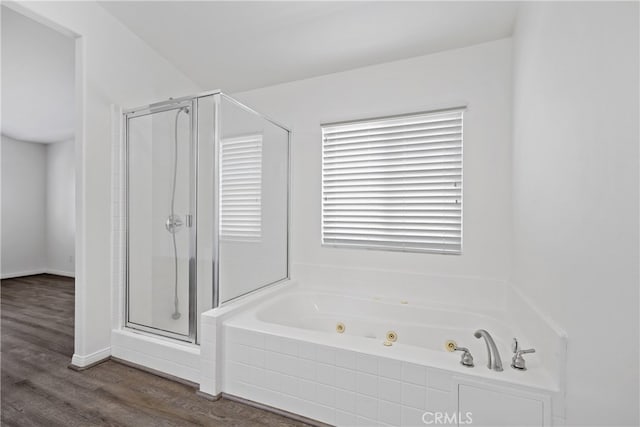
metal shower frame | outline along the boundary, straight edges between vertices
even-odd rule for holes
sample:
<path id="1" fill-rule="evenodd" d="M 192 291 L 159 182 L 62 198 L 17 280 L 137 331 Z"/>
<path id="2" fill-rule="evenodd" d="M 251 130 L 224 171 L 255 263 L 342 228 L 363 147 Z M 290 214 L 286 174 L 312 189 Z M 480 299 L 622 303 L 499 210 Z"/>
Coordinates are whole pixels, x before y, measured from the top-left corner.
<path id="1" fill-rule="evenodd" d="M 292 131 L 287 127 L 245 105 L 219 90 L 212 90 L 185 97 L 175 98 L 139 107 L 123 110 L 124 168 L 124 210 L 125 214 L 124 247 L 125 251 L 124 264 L 125 275 L 124 310 L 124 327 L 173 339 L 197 344 L 199 340 L 197 328 L 197 294 L 198 290 L 197 275 L 197 228 L 198 221 L 197 214 L 198 166 L 199 162 L 198 137 L 198 99 L 214 96 L 214 154 L 214 177 L 213 188 L 215 192 L 213 209 L 215 213 L 213 220 L 213 252 L 211 261 L 213 274 L 212 281 L 213 288 L 211 308 L 217 308 L 221 305 L 220 298 L 220 270 L 219 265 L 220 243 L 220 196 L 220 135 L 221 102 L 223 98 L 233 103 L 237 106 L 271 123 L 287 132 L 287 197 L 286 276 L 274 282 L 265 284 L 253 290 L 249 294 L 264 288 L 290 279 L 291 215 L 291 147 Z M 135 118 L 156 113 L 178 109 L 186 106 L 191 109 L 190 119 L 191 147 L 190 163 L 191 167 L 190 180 L 190 205 L 192 220 L 190 231 L 189 258 L 189 334 L 185 335 L 131 322 L 129 318 L 129 142 L 129 120 Z M 243 294 L 231 300 L 242 297 L 248 294 Z"/>

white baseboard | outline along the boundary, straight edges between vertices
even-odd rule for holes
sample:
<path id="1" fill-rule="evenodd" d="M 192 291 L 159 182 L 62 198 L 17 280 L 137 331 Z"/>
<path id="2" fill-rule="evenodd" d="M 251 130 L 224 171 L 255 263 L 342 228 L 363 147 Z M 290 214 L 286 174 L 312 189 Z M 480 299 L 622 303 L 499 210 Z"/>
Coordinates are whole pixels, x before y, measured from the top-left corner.
<path id="1" fill-rule="evenodd" d="M 90 365 L 110 357 L 111 355 L 111 347 L 108 347 L 101 350 L 91 353 L 87 355 L 79 355 L 75 353 L 73 354 L 71 363 L 76 367 L 81 368 L 86 367 Z"/>
<path id="2" fill-rule="evenodd" d="M 75 278 L 75 273 L 73 272 L 62 271 L 60 270 L 49 269 L 45 270 L 45 273 L 55 275 L 73 278 Z"/>
<path id="3" fill-rule="evenodd" d="M 47 273 L 45 269 L 33 269 L 35 270 L 30 270 L 18 272 L 6 273 L 2 273 L 0 276 L 1 279 L 17 278 L 18 277 L 28 276 Z"/>
<path id="4" fill-rule="evenodd" d="M 3 273 L 0 275 L 0 279 L 6 279 L 22 277 L 35 275 L 42 274 L 49 274 L 67 277 L 75 278 L 75 272 L 68 272 L 59 270 L 49 269 L 36 269 L 32 270 L 18 272 L 8 273 Z"/>

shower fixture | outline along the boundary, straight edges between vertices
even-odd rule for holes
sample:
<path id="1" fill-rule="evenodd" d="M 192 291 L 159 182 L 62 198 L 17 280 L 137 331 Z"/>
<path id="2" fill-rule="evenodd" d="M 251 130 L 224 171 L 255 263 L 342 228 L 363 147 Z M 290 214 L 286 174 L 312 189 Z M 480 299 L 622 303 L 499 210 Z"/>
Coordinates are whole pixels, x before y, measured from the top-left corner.
<path id="1" fill-rule="evenodd" d="M 189 107 L 182 107 L 176 112 L 174 124 L 173 153 L 173 169 L 171 195 L 170 210 L 170 214 L 165 223 L 166 230 L 171 233 L 174 257 L 174 311 L 171 317 L 175 320 L 180 319 L 181 315 L 179 308 L 178 285 L 178 258 L 176 238 L 176 234 L 184 224 L 181 218 L 175 214 L 175 201 L 177 177 L 178 151 L 178 120 L 181 113 L 189 114 Z"/>
<path id="2" fill-rule="evenodd" d="M 165 223 L 165 227 L 169 233 L 174 234 L 178 231 L 178 229 L 184 225 L 184 224 L 180 217 L 176 215 L 170 215 L 167 219 Z"/>

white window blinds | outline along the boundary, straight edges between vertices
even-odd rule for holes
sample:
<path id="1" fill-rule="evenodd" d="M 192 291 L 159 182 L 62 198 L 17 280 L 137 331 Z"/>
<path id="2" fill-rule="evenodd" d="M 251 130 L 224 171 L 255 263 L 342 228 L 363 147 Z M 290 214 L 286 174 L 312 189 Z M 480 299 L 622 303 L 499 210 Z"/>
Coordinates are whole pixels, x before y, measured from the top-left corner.
<path id="1" fill-rule="evenodd" d="M 463 109 L 339 124 L 323 125 L 322 130 L 322 241 L 324 245 L 394 250 L 460 254 L 462 243 L 462 167 Z"/>
<path id="2" fill-rule="evenodd" d="M 262 207 L 261 203 L 262 185 L 262 135 L 253 135 L 221 140 L 221 155 L 220 159 L 221 171 L 221 238 L 226 240 L 243 241 L 256 241 L 261 239 Z"/>

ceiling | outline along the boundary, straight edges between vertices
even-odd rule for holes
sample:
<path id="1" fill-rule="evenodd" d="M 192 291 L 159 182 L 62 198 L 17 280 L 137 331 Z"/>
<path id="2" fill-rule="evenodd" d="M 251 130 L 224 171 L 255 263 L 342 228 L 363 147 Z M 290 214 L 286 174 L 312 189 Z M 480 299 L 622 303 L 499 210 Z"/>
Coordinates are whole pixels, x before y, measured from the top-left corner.
<path id="1" fill-rule="evenodd" d="M 518 5 L 513 2 L 442 2 L 362 1 L 327 2 L 305 1 L 284 2 L 194 1 L 99 2 L 103 7 L 205 90 L 219 88 L 232 93 L 356 68 L 476 44 L 510 36 Z M 47 143 L 71 139 L 74 133 L 74 40 L 2 6 L 2 97 L 2 133 L 18 140 Z"/>
<path id="2" fill-rule="evenodd" d="M 223 2 L 157 1 L 129 2 L 108 1 L 99 3 L 109 12 L 205 90 L 219 88 L 228 92 L 236 92 L 435 52 L 467 46 L 511 36 L 517 6 L 515 2 L 411 2 L 393 1 L 371 2 L 323 2 L 309 1 L 287 2 Z"/>
<path id="3" fill-rule="evenodd" d="M 12 138 L 31 142 L 50 143 L 71 139 L 74 135 L 74 40 L 65 36 L 6 7 L 2 7 L 1 32 L 1 71 L 2 133 Z"/>

